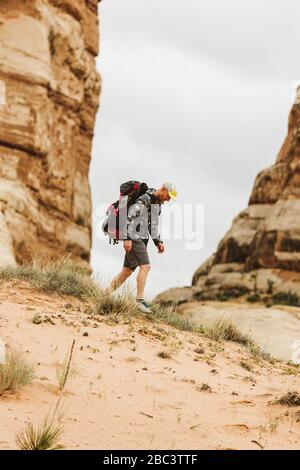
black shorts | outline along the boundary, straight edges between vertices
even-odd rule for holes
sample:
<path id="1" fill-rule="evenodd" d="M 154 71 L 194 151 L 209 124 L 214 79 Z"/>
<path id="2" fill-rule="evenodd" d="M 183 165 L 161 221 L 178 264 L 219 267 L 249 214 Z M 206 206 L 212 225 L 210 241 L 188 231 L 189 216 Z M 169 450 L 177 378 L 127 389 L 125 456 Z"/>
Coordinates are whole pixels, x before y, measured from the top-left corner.
<path id="1" fill-rule="evenodd" d="M 139 266 L 144 265 L 149 265 L 150 263 L 148 254 L 147 249 L 147 244 L 148 240 L 144 240 L 140 239 L 138 240 L 133 240 L 132 243 L 132 247 L 131 251 L 126 253 L 123 266 L 124 267 L 128 268 L 133 271 Z"/>

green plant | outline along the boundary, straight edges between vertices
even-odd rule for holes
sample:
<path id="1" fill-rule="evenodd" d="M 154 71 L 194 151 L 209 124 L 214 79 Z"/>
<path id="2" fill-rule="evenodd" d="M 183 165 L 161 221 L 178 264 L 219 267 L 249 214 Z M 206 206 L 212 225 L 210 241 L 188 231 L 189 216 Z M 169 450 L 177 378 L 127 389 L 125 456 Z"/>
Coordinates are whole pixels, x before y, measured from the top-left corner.
<path id="1" fill-rule="evenodd" d="M 225 340 L 234 342 L 248 346 L 254 344 L 253 340 L 246 334 L 242 333 L 231 319 L 228 319 L 223 317 L 219 317 L 204 327 L 204 335 L 207 337 L 216 341 L 221 341 Z"/>
<path id="2" fill-rule="evenodd" d="M 171 352 L 169 350 L 165 349 L 163 350 L 158 352 L 157 356 L 164 359 L 170 359 L 171 357 Z"/>
<path id="3" fill-rule="evenodd" d="M 63 257 L 57 260 L 46 263 L 40 260 L 35 260 L 32 264 L 24 265 L 0 267 L 0 280 L 7 281 L 13 279 L 17 279 L 26 281 L 33 287 L 47 293 L 56 293 L 60 295 L 66 295 L 75 297 L 90 304 L 86 307 L 93 314 L 105 315 L 110 316 L 121 314 L 132 314 L 136 313 L 136 305 L 133 296 L 128 292 L 124 291 L 118 295 L 109 291 L 108 289 L 102 289 L 99 284 L 92 279 L 87 271 L 71 261 L 69 257 Z M 34 316 L 33 321 L 39 322 L 38 316 Z"/>
<path id="4" fill-rule="evenodd" d="M 255 303 L 260 301 L 261 299 L 260 295 L 256 293 L 252 294 L 251 294 L 246 298 L 247 302 L 251 303 Z"/>
<path id="5" fill-rule="evenodd" d="M 230 297 L 229 296 L 226 292 L 220 292 L 216 294 L 215 299 L 218 301 L 222 302 L 226 302 L 228 301 Z"/>
<path id="6" fill-rule="evenodd" d="M 56 370 L 56 374 L 59 386 L 59 390 L 62 391 L 64 390 L 69 375 L 73 375 L 75 374 L 75 370 L 71 368 L 72 359 L 74 351 L 75 341 L 74 339 L 73 341 L 70 352 L 65 358 L 62 364 L 58 364 Z"/>
<path id="7" fill-rule="evenodd" d="M 74 263 L 67 257 L 64 257 L 59 260 L 49 261 L 47 264 L 39 260 L 35 260 L 32 264 L 25 265 L 9 266 L 0 267 L 0 279 L 5 280 L 18 279 L 28 281 L 34 287 L 47 293 L 51 293 L 55 292 L 61 295 L 70 295 L 83 300 L 90 298 L 92 294 L 97 288 L 96 284 L 88 277 L 87 272 Z"/>
<path id="8" fill-rule="evenodd" d="M 271 434 L 275 433 L 279 425 L 279 423 L 277 419 L 272 419 L 274 420 L 270 420 L 269 425 L 270 426 L 268 426 L 271 433 Z"/>
<path id="9" fill-rule="evenodd" d="M 169 343 L 165 349 L 161 351 L 157 354 L 159 358 L 160 357 L 165 359 L 169 359 L 173 356 L 172 355 L 177 353 L 181 348 L 181 342 L 177 341 L 173 341 Z"/>
<path id="10" fill-rule="evenodd" d="M 6 392 L 16 393 L 20 387 L 30 384 L 33 380 L 35 376 L 33 367 L 25 360 L 22 354 L 18 352 L 12 351 L 7 354 L 6 363 L 0 365 L 0 395 Z"/>
<path id="11" fill-rule="evenodd" d="M 221 301 L 227 301 L 231 298 L 235 299 L 243 296 L 249 292 L 249 289 L 243 286 L 235 286 L 237 287 L 228 288 L 224 289 L 216 294 L 215 299 Z"/>
<path id="12" fill-rule="evenodd" d="M 69 375 L 70 375 L 71 367 L 75 344 L 75 340 L 73 340 L 70 351 L 63 364 L 58 377 L 59 380 L 60 396 L 57 401 L 54 411 L 51 418 L 49 413 L 39 426 L 34 426 L 30 421 L 21 431 L 16 434 L 16 442 L 19 449 L 24 450 L 58 450 L 63 449 L 63 446 L 58 443 L 63 431 L 63 427 L 57 423 L 57 416 L 60 403 L 62 397 L 62 393 L 64 389 Z"/>
<path id="13" fill-rule="evenodd" d="M 300 306 L 300 302 L 299 297 L 296 293 L 292 293 L 291 291 L 287 292 L 279 292 L 275 294 L 272 295 L 272 299 L 274 303 L 292 306 Z"/>
<path id="14" fill-rule="evenodd" d="M 267 361 L 272 364 L 276 362 L 276 361 L 270 354 L 263 351 L 261 349 L 257 344 L 253 342 L 254 343 L 250 343 L 248 346 L 249 351 L 254 361 L 259 362 L 260 360 L 264 360 Z"/>
<path id="15" fill-rule="evenodd" d="M 283 369 L 283 370 L 282 374 L 287 375 L 298 375 L 299 373 L 300 364 L 297 364 L 291 361 L 288 361 Z"/>
<path id="16" fill-rule="evenodd" d="M 136 313 L 137 309 L 136 304 L 133 297 L 131 293 L 127 291 L 123 291 L 120 295 L 112 293 L 108 290 L 100 290 L 95 291 L 92 297 L 93 305 L 93 313 L 97 315 L 103 315 L 108 316 L 113 314 L 117 314 L 121 315 L 124 314 L 131 315 Z"/>
<path id="17" fill-rule="evenodd" d="M 152 303 L 151 306 L 152 313 L 149 319 L 156 322 L 162 322 L 179 330 L 193 331 L 194 332 L 202 333 L 203 331 L 202 327 L 196 327 L 191 324 L 188 318 L 184 318 L 175 312 L 176 307 L 174 303 L 171 307 L 166 307 L 158 303 Z"/>
<path id="18" fill-rule="evenodd" d="M 17 433 L 16 438 L 16 442 L 19 449 L 24 451 L 33 450 L 58 450 L 63 449 L 63 446 L 58 443 L 63 431 L 63 428 L 54 422 L 54 420 L 47 417 L 39 426 L 35 427 L 31 422 L 27 423 L 24 429 Z"/>

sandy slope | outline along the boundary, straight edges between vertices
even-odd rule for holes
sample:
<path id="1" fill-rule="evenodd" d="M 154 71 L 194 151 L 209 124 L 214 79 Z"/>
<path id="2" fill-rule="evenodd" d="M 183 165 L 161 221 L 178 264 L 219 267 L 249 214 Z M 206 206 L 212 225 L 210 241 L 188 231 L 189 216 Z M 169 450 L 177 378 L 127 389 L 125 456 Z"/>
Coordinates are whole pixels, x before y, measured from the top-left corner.
<path id="1" fill-rule="evenodd" d="M 234 302 L 219 302 L 211 301 L 209 302 L 189 302 L 179 306 L 178 311 L 183 314 L 196 325 L 202 324 L 213 319 L 221 316 L 225 318 L 231 318 L 240 329 L 251 336 L 259 345 L 261 349 L 275 357 L 288 361 L 292 359 L 295 349 L 294 345 L 300 340 L 300 308 L 280 305 L 274 306 L 267 308 L 262 304 L 251 304 L 247 302 L 236 301 Z"/>
<path id="2" fill-rule="evenodd" d="M 0 449 L 15 449 L 15 434 L 29 419 L 37 423 L 57 402 L 56 361 L 62 361 L 74 338 L 76 342 L 75 362 L 77 374 L 69 380 L 63 399 L 63 412 L 61 418 L 64 427 L 63 444 L 70 449 L 229 449 L 278 449 L 296 449 L 300 447 L 300 426 L 298 409 L 268 403 L 290 390 L 299 390 L 299 378 L 286 366 L 266 363 L 256 364 L 244 348 L 232 343 L 217 344 L 191 333 L 179 332 L 168 327 L 156 325 L 142 319 L 131 324 L 113 324 L 91 321 L 90 326 L 67 326 L 58 319 L 54 319 L 55 325 L 49 323 L 33 324 L 32 319 L 35 313 L 57 314 L 65 311 L 66 317 L 77 318 L 86 315 L 79 312 L 80 302 L 34 292 L 23 284 L 17 282 L 0 286 L 0 337 L 13 347 L 22 350 L 35 365 L 37 377 L 33 385 L 23 388 L 17 396 L 6 395 L 0 399 Z M 158 358 L 158 353 L 168 347 L 174 351 L 170 359 Z M 240 365 L 241 359 L 250 363 L 254 371 L 249 372 Z M 203 383 L 211 387 L 211 392 L 199 391 Z M 200 342 L 205 354 L 195 354 Z M 72 308 L 64 309 L 67 303 L 72 304 Z"/>

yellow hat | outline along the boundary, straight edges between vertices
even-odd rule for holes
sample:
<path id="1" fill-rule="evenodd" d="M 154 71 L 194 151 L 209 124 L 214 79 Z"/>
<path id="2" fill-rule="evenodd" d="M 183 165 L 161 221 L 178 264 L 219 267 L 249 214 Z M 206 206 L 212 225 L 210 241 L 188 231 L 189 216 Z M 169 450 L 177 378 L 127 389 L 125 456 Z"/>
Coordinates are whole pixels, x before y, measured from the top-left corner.
<path id="1" fill-rule="evenodd" d="M 176 200 L 177 194 L 177 190 L 174 184 L 167 182 L 168 183 L 164 183 L 163 187 L 165 187 L 168 191 L 169 196 L 174 200 Z"/>

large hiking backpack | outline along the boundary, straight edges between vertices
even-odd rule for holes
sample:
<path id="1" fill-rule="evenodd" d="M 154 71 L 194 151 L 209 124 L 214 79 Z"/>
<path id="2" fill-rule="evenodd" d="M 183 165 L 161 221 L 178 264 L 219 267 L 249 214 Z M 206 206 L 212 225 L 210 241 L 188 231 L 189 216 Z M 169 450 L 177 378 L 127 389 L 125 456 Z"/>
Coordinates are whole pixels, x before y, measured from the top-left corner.
<path id="1" fill-rule="evenodd" d="M 140 183 L 139 181 L 131 180 L 120 185 L 120 194 L 119 199 L 110 205 L 107 210 L 105 218 L 102 225 L 102 229 L 105 235 L 108 235 L 110 243 L 117 244 L 121 240 L 127 239 L 127 223 L 126 223 L 128 211 L 131 205 L 133 205 L 141 195 L 142 195 L 149 189 L 146 183 Z"/>

